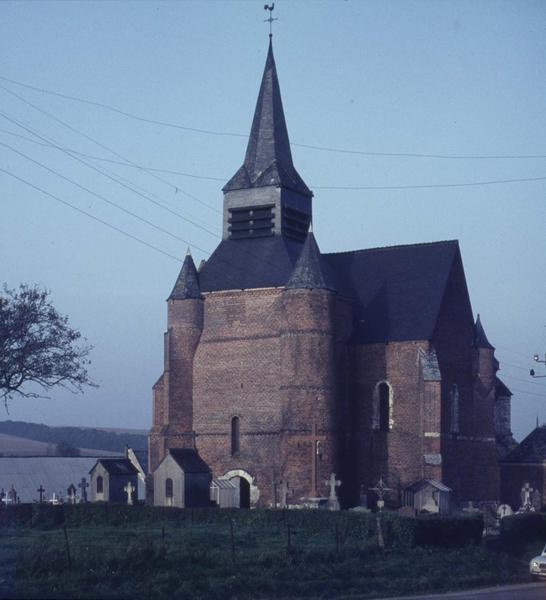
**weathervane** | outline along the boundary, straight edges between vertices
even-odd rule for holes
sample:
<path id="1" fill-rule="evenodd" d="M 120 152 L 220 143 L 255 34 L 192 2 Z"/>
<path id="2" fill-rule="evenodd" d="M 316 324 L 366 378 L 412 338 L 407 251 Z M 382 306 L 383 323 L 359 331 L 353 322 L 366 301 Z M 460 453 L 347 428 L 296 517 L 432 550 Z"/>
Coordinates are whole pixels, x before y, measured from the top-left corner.
<path id="1" fill-rule="evenodd" d="M 270 30 L 269 37 L 272 38 L 272 27 L 273 21 L 278 20 L 277 18 L 273 18 L 272 15 L 272 10 L 273 12 L 275 6 L 273 1 L 273 3 L 269 6 L 268 4 L 264 5 L 264 10 L 268 10 L 269 12 L 269 18 L 264 20 L 264 22 L 269 22 L 270 26 Z"/>

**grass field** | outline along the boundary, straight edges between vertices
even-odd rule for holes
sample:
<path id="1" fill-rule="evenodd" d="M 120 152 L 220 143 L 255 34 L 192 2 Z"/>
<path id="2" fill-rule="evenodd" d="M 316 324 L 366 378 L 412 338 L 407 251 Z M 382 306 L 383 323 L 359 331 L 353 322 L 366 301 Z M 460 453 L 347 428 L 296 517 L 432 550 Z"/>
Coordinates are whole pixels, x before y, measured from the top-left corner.
<path id="1" fill-rule="evenodd" d="M 92 524 L 68 525 L 65 533 L 63 526 L 6 528 L 1 531 L 0 557 L 3 571 L 0 575 L 0 595 L 8 592 L 24 598 L 208 598 L 222 600 L 232 598 L 375 598 L 431 591 L 451 590 L 529 580 L 527 555 L 516 557 L 472 545 L 459 548 L 420 547 L 396 547 L 396 542 L 383 551 L 378 547 L 376 533 L 371 529 L 369 520 L 325 518 L 310 525 L 299 517 L 290 522 L 292 516 L 260 519 L 252 512 L 238 512 L 216 523 L 168 520 L 163 523 Z M 530 556 L 540 546 L 528 548 Z"/>

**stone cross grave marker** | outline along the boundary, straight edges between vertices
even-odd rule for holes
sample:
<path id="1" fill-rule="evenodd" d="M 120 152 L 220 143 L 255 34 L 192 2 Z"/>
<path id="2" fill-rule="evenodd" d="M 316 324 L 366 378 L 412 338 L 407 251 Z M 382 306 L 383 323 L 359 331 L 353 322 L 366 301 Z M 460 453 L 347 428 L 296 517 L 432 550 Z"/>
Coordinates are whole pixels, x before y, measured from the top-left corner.
<path id="1" fill-rule="evenodd" d="M 521 499 L 522 505 L 521 503 L 520 511 L 532 511 L 533 507 L 531 501 L 531 495 L 534 490 L 527 481 L 521 489 Z"/>
<path id="2" fill-rule="evenodd" d="M 381 512 L 383 508 L 385 504 L 384 498 L 392 489 L 387 486 L 383 481 L 382 476 L 380 476 L 380 479 L 376 486 L 369 490 L 376 493 L 378 497 L 377 506 Z"/>
<path id="3" fill-rule="evenodd" d="M 70 504 L 74 504 L 76 500 L 76 487 L 72 484 L 68 487 L 67 491 L 67 495 L 68 501 Z"/>
<path id="4" fill-rule="evenodd" d="M 41 483 L 40 486 L 37 490 L 37 491 L 39 494 L 39 503 L 43 503 L 43 498 L 45 490 L 42 485 Z"/>
<path id="5" fill-rule="evenodd" d="M 89 487 L 89 483 L 87 482 L 85 477 L 83 477 L 81 481 L 78 485 L 78 486 L 81 490 L 81 502 L 87 502 L 87 487 Z"/>
<path id="6" fill-rule="evenodd" d="M 135 486 L 130 482 L 129 482 L 124 486 L 124 490 L 127 495 L 127 504 L 129 505 L 133 505 L 133 494 L 135 490 Z"/>
<path id="7" fill-rule="evenodd" d="M 8 498 L 10 502 L 11 503 L 15 504 L 18 500 L 17 493 L 15 489 L 13 483 L 12 486 L 8 493 Z"/>
<path id="8" fill-rule="evenodd" d="M 283 480 L 281 483 L 280 492 L 280 504 L 281 508 L 287 508 L 288 504 L 289 486 L 287 481 Z"/>
<path id="9" fill-rule="evenodd" d="M 330 488 L 329 496 L 328 501 L 328 508 L 331 510 L 339 510 L 340 508 L 339 501 L 337 495 L 336 488 L 341 486 L 342 482 L 336 479 L 336 473 L 331 473 L 330 479 L 325 482 Z"/>

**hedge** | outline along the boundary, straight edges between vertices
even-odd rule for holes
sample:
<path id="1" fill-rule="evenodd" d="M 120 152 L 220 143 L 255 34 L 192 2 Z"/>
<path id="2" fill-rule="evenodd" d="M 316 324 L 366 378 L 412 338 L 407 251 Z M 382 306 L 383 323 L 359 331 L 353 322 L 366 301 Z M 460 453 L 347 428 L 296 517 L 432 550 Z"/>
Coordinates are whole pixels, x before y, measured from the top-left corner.
<path id="1" fill-rule="evenodd" d="M 521 545 L 529 542 L 540 541 L 546 541 L 546 514 L 535 512 L 531 513 L 515 514 L 501 519 L 501 542 L 509 549 L 515 549 Z"/>
<path id="2" fill-rule="evenodd" d="M 87 503 L 73 505 L 23 504 L 0 509 L 0 527 L 13 526 L 28 526 L 52 528 L 65 524 L 70 528 L 108 525 L 118 527 L 130 525 L 144 528 L 152 525 L 161 526 L 189 527 L 193 525 L 228 524 L 230 520 L 242 526 L 257 528 L 266 527 L 291 528 L 294 533 L 301 529 L 309 533 L 318 534 L 333 530 L 343 538 L 350 536 L 366 541 L 378 539 L 377 523 L 379 518 L 386 548 L 407 548 L 415 546 L 461 546 L 480 543 L 483 529 L 483 520 L 482 516 L 423 517 L 413 518 L 400 516 L 396 513 L 387 511 L 381 514 L 346 511 L 333 512 L 318 510 L 269 510 L 265 509 L 249 510 L 209 508 L 195 509 L 183 509 L 167 507 L 157 507 L 141 504 L 133 505 L 106 503 Z"/>

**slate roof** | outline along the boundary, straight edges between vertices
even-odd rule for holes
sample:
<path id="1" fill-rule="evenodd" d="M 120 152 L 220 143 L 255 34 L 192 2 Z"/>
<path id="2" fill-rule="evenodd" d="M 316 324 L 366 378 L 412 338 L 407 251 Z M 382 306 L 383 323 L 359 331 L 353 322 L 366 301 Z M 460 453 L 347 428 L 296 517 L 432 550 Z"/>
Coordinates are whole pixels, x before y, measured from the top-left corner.
<path id="1" fill-rule="evenodd" d="M 494 346 L 492 346 L 488 340 L 486 335 L 482 324 L 480 319 L 480 315 L 478 313 L 476 322 L 474 328 L 474 344 L 476 348 L 482 348 L 494 350 Z"/>
<path id="2" fill-rule="evenodd" d="M 342 295 L 355 299 L 357 317 L 360 323 L 354 340 L 363 343 L 428 339 L 432 338 L 448 278 L 455 261 L 460 255 L 457 240 L 420 244 L 388 247 L 320 255 L 321 267 L 333 280 L 330 285 Z M 302 244 L 277 236 L 252 240 L 225 240 L 220 243 L 199 275 L 201 292 L 283 286 L 289 281 L 302 248 Z"/>
<path id="3" fill-rule="evenodd" d="M 326 289 L 335 290 L 334 278 L 329 272 L 329 268 L 323 262 L 319 249 L 312 231 L 309 231 L 300 254 L 293 271 L 286 285 L 287 288 L 298 289 Z"/>
<path id="4" fill-rule="evenodd" d="M 511 396 L 513 395 L 511 391 L 510 390 L 499 377 L 495 377 L 495 382 L 496 396 Z"/>
<path id="5" fill-rule="evenodd" d="M 175 285 L 168 299 L 170 300 L 179 299 L 200 298 L 200 292 L 197 271 L 192 257 L 188 249 L 188 251 L 178 277 L 175 283 Z"/>
<path id="6" fill-rule="evenodd" d="M 239 189 L 244 189 L 274 185 L 289 188 L 307 196 L 312 196 L 312 193 L 303 181 L 293 165 L 289 140 L 284 114 L 271 40 L 270 43 L 247 148 L 244 163 L 236 173 L 223 188 L 223 192 Z"/>
<path id="7" fill-rule="evenodd" d="M 169 453 L 172 457 L 185 473 L 210 473 L 210 468 L 194 449 L 170 449 Z"/>
<path id="8" fill-rule="evenodd" d="M 430 485 L 440 491 L 447 492 L 451 492 L 452 490 L 444 484 L 436 480 L 432 479 L 422 479 L 417 481 L 405 488 L 405 490 L 410 491 L 416 492 L 422 489 L 428 485 Z"/>
<path id="9" fill-rule="evenodd" d="M 302 243 L 279 236 L 273 236 L 265 238 L 233 240 L 223 240 L 212 254 L 199 274 L 200 287 L 202 292 L 236 289 L 242 289 L 284 286 L 289 279 L 302 248 Z"/>
<path id="10" fill-rule="evenodd" d="M 536 428 L 515 448 L 502 459 L 502 462 L 507 462 L 540 463 L 546 461 L 546 424 Z"/>
<path id="11" fill-rule="evenodd" d="M 138 475 L 138 470 L 130 460 L 126 458 L 112 458 L 104 459 L 98 459 L 97 464 L 100 463 L 110 475 Z"/>
<path id="12" fill-rule="evenodd" d="M 85 477 L 89 482 L 89 472 L 100 457 L 64 457 L 44 456 L 26 457 L 0 457 L 0 488 L 7 492 L 13 484 L 21 502 L 32 502 L 40 500 L 37 490 L 41 485 L 45 490 L 44 499 L 50 499 L 53 492 L 66 498 L 68 486 L 75 485 L 78 496 L 80 491 L 77 484 Z"/>
<path id="13" fill-rule="evenodd" d="M 359 325 L 354 341 L 367 343 L 388 341 L 429 340 L 433 335 L 448 279 L 456 258 L 460 256 L 457 240 L 398 246 L 323 255 L 323 259 L 329 264 L 337 279 L 336 284 L 337 292 L 355 299 Z"/>

